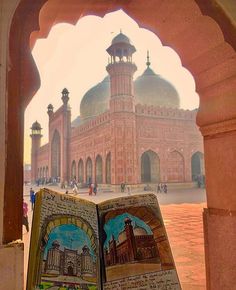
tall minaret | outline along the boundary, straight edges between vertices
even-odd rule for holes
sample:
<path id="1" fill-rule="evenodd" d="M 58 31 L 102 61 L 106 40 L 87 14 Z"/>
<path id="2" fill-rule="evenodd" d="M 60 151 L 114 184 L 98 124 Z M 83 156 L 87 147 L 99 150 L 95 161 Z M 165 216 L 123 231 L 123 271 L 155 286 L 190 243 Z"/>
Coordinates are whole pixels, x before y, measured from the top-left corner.
<path id="1" fill-rule="evenodd" d="M 38 178 L 37 158 L 38 149 L 40 148 L 41 144 L 41 136 L 42 138 L 41 131 L 42 129 L 40 124 L 37 121 L 33 123 L 31 129 L 31 134 L 30 136 L 32 140 L 31 155 L 31 181 L 33 182 L 37 180 Z"/>
<path id="2" fill-rule="evenodd" d="M 131 184 L 137 183 L 137 171 L 136 148 L 136 130 L 135 107 L 134 90 L 133 77 L 134 73 L 137 69 L 136 65 L 132 62 L 132 56 L 136 49 L 130 42 L 129 38 L 121 32 L 112 41 L 112 43 L 107 51 L 110 56 L 109 63 L 106 68 L 110 76 L 110 82 L 111 86 L 110 91 L 111 95 L 110 102 L 110 109 L 111 139 L 112 146 L 111 155 L 111 184 L 119 184 L 123 182 Z"/>
<path id="3" fill-rule="evenodd" d="M 112 40 L 112 44 L 107 50 L 107 51 L 111 58 L 109 63 L 106 68 L 110 76 L 111 90 L 111 95 L 110 108 L 112 112 L 116 111 L 127 111 L 134 112 L 134 97 L 133 74 L 137 69 L 136 65 L 132 61 L 132 55 L 136 50 L 134 46 L 130 42 L 129 38 L 121 32 Z"/>

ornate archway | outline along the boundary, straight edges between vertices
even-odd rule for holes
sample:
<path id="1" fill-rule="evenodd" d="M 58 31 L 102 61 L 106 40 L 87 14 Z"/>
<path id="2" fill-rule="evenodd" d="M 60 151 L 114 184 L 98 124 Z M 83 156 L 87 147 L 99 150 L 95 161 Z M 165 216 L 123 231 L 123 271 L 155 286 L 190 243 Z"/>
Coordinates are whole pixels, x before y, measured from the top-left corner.
<path id="1" fill-rule="evenodd" d="M 160 160 L 158 154 L 152 151 L 153 150 L 149 150 L 145 152 L 144 152 L 141 157 L 141 182 L 144 183 L 156 183 L 160 181 Z"/>
<path id="2" fill-rule="evenodd" d="M 192 179 L 193 181 L 197 181 L 198 177 L 203 175 L 205 174 L 204 163 L 204 156 L 202 152 L 196 152 L 192 155 L 191 160 L 191 165 Z"/>
<path id="3" fill-rule="evenodd" d="M 51 177 L 56 178 L 61 176 L 61 140 L 59 132 L 56 129 L 55 132 L 54 132 L 51 144 Z"/>
<path id="4" fill-rule="evenodd" d="M 4 126 L 2 147 L 6 153 L 2 165 L 4 172 L 2 179 L 4 183 L 3 187 L 4 207 L 0 216 L 3 226 L 3 242 L 7 243 L 21 238 L 22 194 L 15 194 L 22 192 L 23 144 L 23 115 L 24 109 L 40 85 L 39 76 L 34 63 L 28 43 L 30 38 L 32 46 L 36 38 L 45 37 L 53 24 L 62 21 L 73 23 L 80 17 L 91 13 L 102 16 L 108 12 L 121 8 L 136 20 L 141 27 L 145 27 L 158 34 L 165 44 L 175 48 L 176 52 L 180 55 L 183 65 L 190 70 L 196 81 L 196 86 L 201 99 L 200 109 L 198 113 L 197 121 L 204 137 L 207 184 L 207 208 L 204 212 L 205 241 L 207 239 L 207 265 L 209 278 L 212 289 L 219 287 L 230 287 L 233 278 L 229 269 L 235 268 L 235 256 L 224 251 L 232 245 L 233 237 L 231 231 L 225 232 L 225 228 L 235 222 L 235 216 L 232 212 L 236 211 L 235 192 L 236 185 L 234 175 L 236 164 L 236 149 L 231 147 L 235 142 L 235 118 L 236 114 L 235 97 L 236 45 L 235 26 L 216 0 L 209 1 L 197 0 L 169 1 L 150 0 L 147 6 L 145 2 L 129 1 L 92 1 L 72 0 L 62 3 L 58 1 L 35 0 L 33 6 L 31 0 L 20 1 L 12 20 L 12 11 L 7 12 L 3 20 L 7 19 L 6 23 L 11 23 L 10 34 L 8 25 L 3 24 L 3 32 L 9 39 L 4 46 L 3 58 L 4 62 L 3 67 L 5 83 L 1 95 L 4 99 L 4 107 L 2 117 Z M 217 239 L 222 233 L 225 237 L 226 246 L 222 247 L 221 240 Z M 12 175 L 15 171 L 20 172 L 16 178 L 12 179 Z M 12 206 L 20 209 L 13 212 L 9 210 Z M 39 12 L 42 7 L 40 18 L 40 30 L 38 25 Z M 218 279 L 222 272 L 225 272 L 224 278 Z M 231 265 L 228 270 L 223 268 L 226 264 Z M 220 253 L 222 259 L 216 259 Z M 232 161 L 229 168 L 228 159 Z M 230 185 L 226 191 L 225 184 Z"/>

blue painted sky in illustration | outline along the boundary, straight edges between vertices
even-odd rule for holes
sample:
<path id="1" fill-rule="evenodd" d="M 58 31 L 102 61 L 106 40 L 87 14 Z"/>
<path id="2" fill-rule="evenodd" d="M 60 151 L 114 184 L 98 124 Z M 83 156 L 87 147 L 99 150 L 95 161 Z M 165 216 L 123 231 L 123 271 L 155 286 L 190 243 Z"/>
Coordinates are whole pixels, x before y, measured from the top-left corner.
<path id="1" fill-rule="evenodd" d="M 65 224 L 54 228 L 51 232 L 49 236 L 49 239 L 44 252 L 44 259 L 46 259 L 47 255 L 48 249 L 52 248 L 52 245 L 53 241 L 57 240 L 59 242 L 61 251 L 65 249 L 63 248 L 68 248 L 70 249 L 77 250 L 80 254 L 84 245 L 88 246 L 90 250 L 90 252 L 94 257 L 94 252 L 91 247 L 91 242 L 87 234 L 80 228 L 72 224 Z"/>
<path id="2" fill-rule="evenodd" d="M 124 214 L 116 216 L 115 218 L 111 219 L 104 225 L 104 229 L 107 235 L 107 238 L 104 244 L 104 247 L 108 247 L 108 243 L 111 238 L 112 235 L 112 233 L 117 241 L 120 232 L 124 230 L 124 220 L 127 216 L 128 217 L 132 220 L 132 224 L 133 226 L 135 225 L 144 228 L 147 232 L 148 234 L 152 234 L 152 232 L 150 228 L 145 222 L 140 219 L 139 218 L 127 213 L 124 213 Z"/>

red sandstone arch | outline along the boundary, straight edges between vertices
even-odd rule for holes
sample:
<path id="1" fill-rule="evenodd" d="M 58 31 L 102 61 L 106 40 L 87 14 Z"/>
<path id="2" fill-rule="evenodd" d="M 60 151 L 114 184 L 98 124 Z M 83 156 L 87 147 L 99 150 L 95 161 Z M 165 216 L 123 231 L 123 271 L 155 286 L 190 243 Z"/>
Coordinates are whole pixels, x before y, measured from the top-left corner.
<path id="1" fill-rule="evenodd" d="M 236 212 L 236 202 L 234 174 L 230 174 L 236 171 L 236 151 L 230 144 L 235 143 L 236 115 L 235 97 L 236 81 L 236 46 L 235 27 L 215 0 L 181 0 L 173 1 L 151 0 L 147 2 L 142 0 L 112 1 L 90 0 L 70 0 L 66 1 L 54 0 L 21 0 L 12 19 L 9 40 L 9 52 L 6 101 L 7 115 L 6 123 L 7 135 L 4 206 L 3 235 L 3 242 L 8 243 L 21 237 L 22 194 L 15 194 L 22 192 L 23 169 L 23 116 L 25 108 L 40 85 L 39 75 L 30 52 L 30 42 L 32 47 L 37 38 L 46 37 L 52 25 L 59 22 L 75 23 L 82 16 L 92 14 L 102 16 L 111 11 L 121 8 L 141 26 L 151 30 L 161 38 L 164 44 L 172 47 L 179 55 L 183 64 L 193 75 L 196 82 L 197 91 L 200 95 L 200 107 L 197 118 L 198 123 L 204 136 L 208 210 L 204 213 L 207 239 L 212 235 L 215 245 L 211 250 L 211 254 L 207 255 L 207 265 L 215 265 L 211 269 L 211 276 L 220 277 L 222 264 L 235 265 L 234 255 L 226 254 L 217 238 L 223 234 L 228 236 L 223 240 L 230 242 L 233 238 L 231 231 L 225 232 L 229 217 L 229 209 Z M 214 279 L 213 290 L 220 280 L 225 287 L 231 282 L 230 274 L 226 274 L 222 280 Z M 220 260 L 213 258 L 219 256 L 215 252 L 215 248 L 224 252 Z M 230 172 L 226 159 L 232 159 Z M 12 180 L 12 172 L 18 172 L 16 177 Z M 220 222 L 220 216 L 226 215 L 227 218 Z M 231 221 L 233 216 L 230 211 Z M 208 256 L 213 257 L 212 261 Z M 214 220 L 215 224 L 211 227 Z"/>
<path id="2" fill-rule="evenodd" d="M 202 0 L 169 1 L 151 0 L 148 5 L 142 1 L 112 1 L 108 3 L 100 1 L 69 0 L 63 3 L 58 0 L 35 0 L 33 5 L 31 0 L 22 0 L 16 10 L 11 26 L 9 46 L 10 50 L 11 69 L 8 78 L 8 107 L 12 113 L 8 114 L 7 127 L 9 132 L 17 132 L 8 136 L 8 152 L 23 152 L 23 140 L 21 132 L 23 131 L 23 115 L 24 109 L 40 85 L 39 75 L 31 54 L 30 49 L 37 38 L 46 37 L 52 25 L 59 22 L 66 22 L 74 24 L 80 17 L 90 14 L 102 16 L 111 11 L 121 8 L 143 27 L 150 29 L 162 39 L 163 43 L 172 47 L 179 55 L 183 64 L 193 75 L 195 79 L 198 93 L 200 93 L 200 109 L 198 115 L 198 124 L 202 126 L 229 120 L 236 116 L 236 109 L 234 105 L 234 90 L 236 85 L 235 68 L 235 59 L 236 37 L 232 37 L 236 30 L 220 9 L 216 9 L 214 5 Z M 8 195 L 5 199 L 5 210 L 13 202 L 17 204 L 22 203 L 21 198 L 14 194 L 22 185 L 22 175 L 13 184 L 11 178 L 11 169 L 14 168 L 21 173 L 21 164 L 23 163 L 22 154 L 7 154 L 6 185 Z M 6 210 L 4 225 L 9 228 L 5 233 L 5 241 L 10 241 L 18 238 L 21 234 L 21 224 L 13 222 L 16 217 Z M 211 18 L 202 14 L 214 16 L 224 33 L 224 37 L 217 23 Z M 223 101 L 227 95 L 227 102 Z"/>

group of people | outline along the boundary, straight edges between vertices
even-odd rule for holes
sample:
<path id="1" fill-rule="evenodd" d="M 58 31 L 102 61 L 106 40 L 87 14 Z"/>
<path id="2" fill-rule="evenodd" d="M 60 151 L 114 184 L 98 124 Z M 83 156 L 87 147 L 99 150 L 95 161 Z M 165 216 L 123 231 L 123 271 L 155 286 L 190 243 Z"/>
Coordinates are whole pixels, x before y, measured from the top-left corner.
<path id="1" fill-rule="evenodd" d="M 157 186 L 157 193 L 163 193 L 161 192 L 167 193 L 168 189 L 167 184 L 165 183 L 159 183 Z"/>

